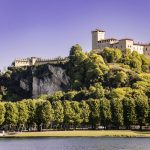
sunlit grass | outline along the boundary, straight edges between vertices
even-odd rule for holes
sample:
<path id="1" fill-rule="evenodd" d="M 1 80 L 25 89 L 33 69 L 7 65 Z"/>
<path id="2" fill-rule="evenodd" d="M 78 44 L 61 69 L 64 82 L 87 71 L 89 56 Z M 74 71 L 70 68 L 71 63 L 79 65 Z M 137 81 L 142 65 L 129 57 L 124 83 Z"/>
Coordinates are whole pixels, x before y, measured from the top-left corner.
<path id="1" fill-rule="evenodd" d="M 150 132 L 131 131 L 129 130 L 100 130 L 96 131 L 90 130 L 88 131 L 56 131 L 40 132 L 25 132 L 17 133 L 12 135 L 12 134 L 5 137 L 150 137 Z"/>

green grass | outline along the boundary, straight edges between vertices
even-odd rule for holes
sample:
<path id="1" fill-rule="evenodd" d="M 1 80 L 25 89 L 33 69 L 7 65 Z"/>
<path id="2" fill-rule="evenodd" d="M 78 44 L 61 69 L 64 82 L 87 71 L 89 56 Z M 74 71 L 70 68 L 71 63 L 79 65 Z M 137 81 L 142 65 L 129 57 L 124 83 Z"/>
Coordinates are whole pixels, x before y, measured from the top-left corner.
<path id="1" fill-rule="evenodd" d="M 86 130 L 83 130 L 79 131 L 55 131 L 39 132 L 23 132 L 11 134 L 6 135 L 5 137 L 150 137 L 150 132 L 131 131 L 129 130 L 108 130 L 104 131 L 106 130 L 99 131 L 101 130 L 96 131 L 95 129 L 95 131 L 91 130 L 85 131 Z"/>

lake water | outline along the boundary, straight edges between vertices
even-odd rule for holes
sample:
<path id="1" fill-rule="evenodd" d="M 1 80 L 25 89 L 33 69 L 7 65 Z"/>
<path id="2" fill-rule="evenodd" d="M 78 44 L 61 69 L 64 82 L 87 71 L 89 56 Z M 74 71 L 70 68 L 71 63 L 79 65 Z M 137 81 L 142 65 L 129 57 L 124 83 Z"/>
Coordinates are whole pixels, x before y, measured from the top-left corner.
<path id="1" fill-rule="evenodd" d="M 0 138 L 0 150 L 150 150 L 150 138 L 104 138 L 100 137 L 102 138 L 35 138 L 15 139 L 4 139 Z"/>

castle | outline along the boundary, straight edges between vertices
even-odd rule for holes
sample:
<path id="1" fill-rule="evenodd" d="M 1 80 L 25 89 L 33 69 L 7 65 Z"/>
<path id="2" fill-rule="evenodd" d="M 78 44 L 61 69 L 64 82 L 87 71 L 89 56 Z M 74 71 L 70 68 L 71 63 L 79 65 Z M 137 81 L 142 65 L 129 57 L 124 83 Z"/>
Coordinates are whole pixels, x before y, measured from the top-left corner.
<path id="1" fill-rule="evenodd" d="M 32 58 L 20 59 L 15 59 L 15 61 L 11 64 L 15 67 L 16 67 L 31 66 L 40 65 L 47 64 L 53 64 L 64 63 L 68 61 L 68 58 L 62 58 L 60 57 L 52 59 L 43 59 L 36 57 L 30 57 Z"/>
<path id="2" fill-rule="evenodd" d="M 133 39 L 131 39 L 127 38 L 118 40 L 119 39 L 111 38 L 105 38 L 105 31 L 97 29 L 93 31 L 92 32 L 92 50 L 97 50 L 95 51 L 99 52 L 103 51 L 105 47 L 116 48 L 117 48 L 121 50 L 130 49 L 132 51 L 136 51 L 141 54 L 143 54 L 148 57 L 150 58 L 150 44 L 145 44 L 135 43 Z M 68 61 L 68 58 L 60 58 L 60 57 L 53 59 L 43 59 L 35 57 L 30 57 L 32 58 L 21 59 L 17 59 L 11 64 L 15 67 L 32 66 L 37 65 L 48 64 L 46 63 L 53 64 L 64 63 Z"/>
<path id="3" fill-rule="evenodd" d="M 119 39 L 111 38 L 107 38 L 106 40 L 105 35 L 105 31 L 97 29 L 93 31 L 92 32 L 92 50 L 102 51 L 105 47 L 116 48 L 120 49 L 121 50 L 130 49 L 132 51 L 136 51 L 141 54 L 143 54 L 148 57 L 150 58 L 150 44 L 145 44 L 135 43 L 133 39 L 131 39 L 127 38 L 118 40 Z"/>

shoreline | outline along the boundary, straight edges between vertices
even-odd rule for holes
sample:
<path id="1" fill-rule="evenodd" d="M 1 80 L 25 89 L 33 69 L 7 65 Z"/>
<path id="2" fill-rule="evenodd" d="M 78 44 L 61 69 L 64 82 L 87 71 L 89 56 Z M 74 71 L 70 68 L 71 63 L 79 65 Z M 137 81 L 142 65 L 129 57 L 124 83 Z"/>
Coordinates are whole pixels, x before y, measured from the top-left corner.
<path id="1" fill-rule="evenodd" d="M 0 138 L 51 138 L 49 137 L 56 138 L 65 138 L 82 137 L 104 137 L 108 138 L 107 137 L 126 138 L 150 138 L 150 131 L 139 131 L 121 130 L 94 130 L 96 131 L 91 130 L 85 131 L 78 130 L 76 131 L 52 131 L 34 132 L 19 132 L 12 134 L 8 134 L 4 136 L 0 136 Z"/>

